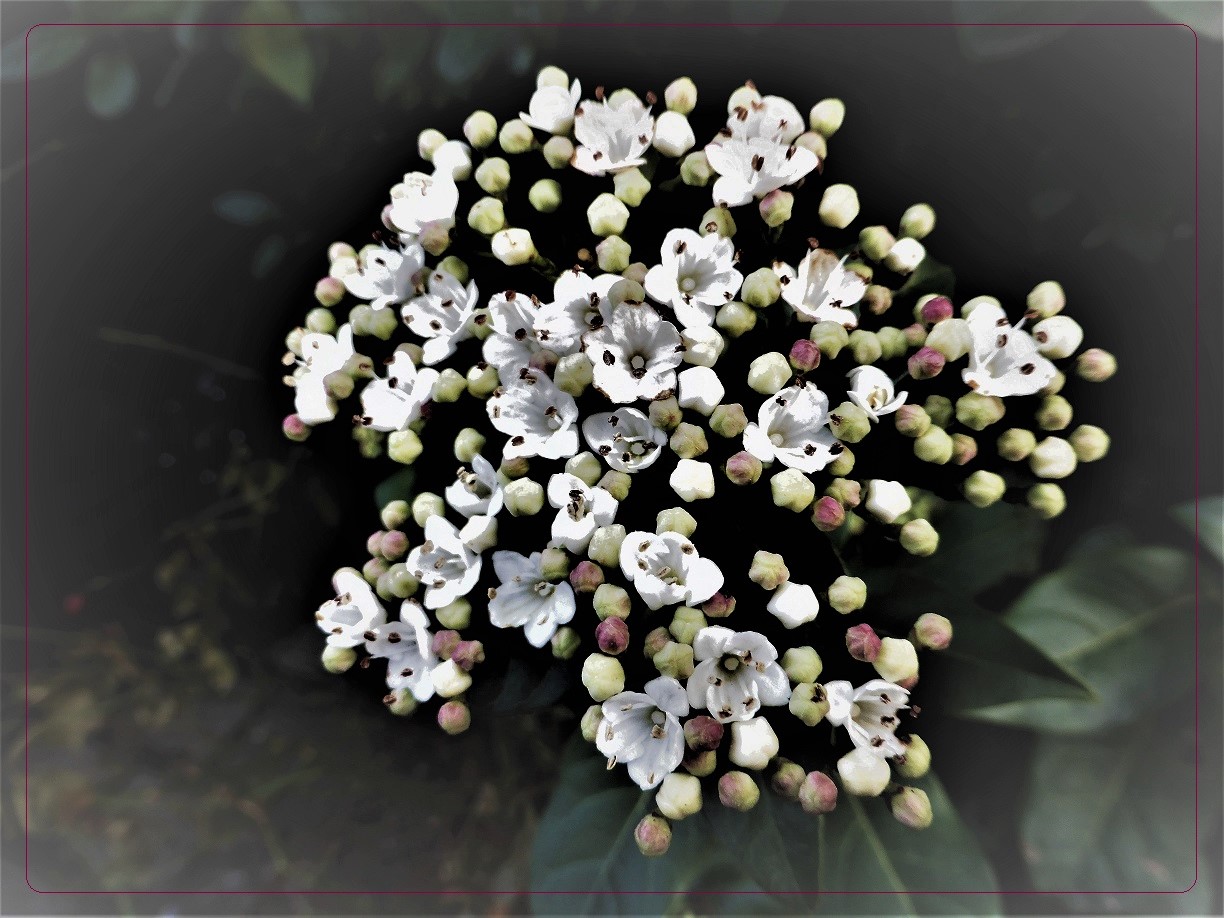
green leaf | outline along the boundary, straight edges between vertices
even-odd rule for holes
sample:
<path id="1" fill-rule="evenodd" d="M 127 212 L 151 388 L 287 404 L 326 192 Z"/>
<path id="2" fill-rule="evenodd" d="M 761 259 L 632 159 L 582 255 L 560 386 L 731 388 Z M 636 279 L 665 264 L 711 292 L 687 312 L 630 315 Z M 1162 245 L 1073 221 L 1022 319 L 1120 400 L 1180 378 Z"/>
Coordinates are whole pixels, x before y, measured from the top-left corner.
<path id="1" fill-rule="evenodd" d="M 5 43 L 0 53 L 0 79 L 6 82 L 21 82 L 27 78 L 27 48 L 28 52 L 28 79 L 33 80 L 59 72 L 76 60 L 88 44 L 88 28 L 62 25 L 38 25 L 27 35 L 23 34 Z"/>
<path id="2" fill-rule="evenodd" d="M 900 296 L 918 297 L 930 293 L 942 294 L 951 296 L 955 288 L 955 274 L 950 267 L 937 261 L 928 254 L 895 293 Z"/>
<path id="3" fill-rule="evenodd" d="M 1192 675 L 1194 598 L 1190 559 L 1181 551 L 1163 547 L 1124 547 L 1087 554 L 1035 583 L 1010 610 L 1004 620 L 1018 633 L 1091 688 L 1095 697 L 1090 700 L 1025 700 L 977 710 L 974 716 L 991 722 L 1057 733 L 1084 732 L 1122 723 L 1187 685 Z"/>
<path id="4" fill-rule="evenodd" d="M 374 499 L 377 506 L 380 510 L 393 500 L 403 500 L 410 503 L 416 493 L 414 486 L 415 478 L 415 470 L 410 467 L 396 472 L 384 480 L 375 488 Z"/>
<path id="5" fill-rule="evenodd" d="M 283 93 L 299 105 L 306 106 L 311 101 L 316 75 L 315 62 L 303 28 L 286 25 L 271 25 L 262 27 L 248 25 L 238 30 L 238 40 L 240 51 L 249 65 Z M 243 18 L 246 23 L 290 23 L 295 21 L 289 6 L 276 0 L 249 5 Z"/>
<path id="6" fill-rule="evenodd" d="M 85 95 L 87 106 L 94 115 L 103 118 L 116 118 L 129 110 L 135 101 L 139 81 L 135 66 L 129 55 L 124 52 L 98 52 L 88 63 L 85 79 Z"/>
<path id="7" fill-rule="evenodd" d="M 1202 547 L 1220 562 L 1224 562 L 1224 497 L 1223 496 L 1202 497 L 1196 502 L 1185 503 L 1173 509 L 1172 514 L 1189 532 L 1194 533 L 1197 525 L 1198 538 Z"/>

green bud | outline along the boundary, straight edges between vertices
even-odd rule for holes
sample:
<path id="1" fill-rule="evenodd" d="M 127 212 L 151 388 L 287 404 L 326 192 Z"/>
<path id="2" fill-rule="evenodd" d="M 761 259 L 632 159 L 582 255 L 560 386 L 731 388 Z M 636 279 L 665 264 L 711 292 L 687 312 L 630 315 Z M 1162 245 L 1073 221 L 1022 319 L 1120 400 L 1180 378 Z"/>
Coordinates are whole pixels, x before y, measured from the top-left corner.
<path id="1" fill-rule="evenodd" d="M 916 780 L 922 778 L 930 771 L 931 754 L 928 745 L 916 734 L 911 734 L 906 742 L 906 750 L 903 756 L 893 760 L 898 776 L 907 780 Z"/>
<path id="2" fill-rule="evenodd" d="M 773 502 L 776 506 L 798 512 L 802 512 L 810 506 L 815 497 L 815 486 L 808 476 L 796 469 L 788 468 L 772 476 L 770 483 Z"/>
<path id="3" fill-rule="evenodd" d="M 1005 407 L 1002 399 L 996 396 L 988 396 L 975 392 L 969 392 L 958 399 L 956 403 L 955 415 L 958 422 L 974 431 L 980 431 L 1002 419 L 1005 413 Z"/>
<path id="4" fill-rule="evenodd" d="M 1029 430 L 1018 428 L 1012 428 L 1005 431 L 997 440 L 996 448 L 999 455 L 1006 460 L 1015 462 L 1024 460 L 1031 454 L 1036 445 L 1035 435 Z"/>
<path id="5" fill-rule="evenodd" d="M 879 262 L 885 257 L 894 244 L 896 240 L 892 233 L 885 226 L 869 226 L 861 230 L 859 236 L 859 246 L 862 252 L 873 261 Z"/>
<path id="6" fill-rule="evenodd" d="M 983 470 L 978 470 L 969 476 L 962 484 L 962 491 L 969 502 L 978 508 L 984 508 L 995 503 L 1003 497 L 1006 491 L 1006 483 L 1002 477 L 994 473 Z"/>
<path id="7" fill-rule="evenodd" d="M 534 516 L 542 510 L 545 498 L 545 490 L 541 484 L 528 478 L 520 478 L 505 485 L 503 490 L 505 507 L 512 516 Z"/>
<path id="8" fill-rule="evenodd" d="M 637 167 L 616 173 L 613 177 L 614 197 L 630 207 L 638 207 L 651 189 L 651 183 Z"/>
<path id="9" fill-rule="evenodd" d="M 694 110 L 697 100 L 697 88 L 692 79 L 684 76 L 671 82 L 666 88 L 664 94 L 666 109 L 686 115 Z"/>
<path id="10" fill-rule="evenodd" d="M 392 500 L 381 509 L 380 518 L 384 528 L 388 530 L 398 529 L 411 517 L 411 511 L 407 502 L 403 500 Z"/>
<path id="11" fill-rule="evenodd" d="M 908 208 L 901 217 L 899 227 L 901 236 L 921 240 L 931 233 L 935 227 L 936 219 L 934 210 L 928 204 L 915 204 Z"/>
<path id="12" fill-rule="evenodd" d="M 946 428 L 954 415 L 954 406 L 948 398 L 940 395 L 931 395 L 925 401 L 923 407 L 934 425 L 941 428 Z"/>
<path id="13" fill-rule="evenodd" d="M 1045 281 L 1035 286 L 1026 297 L 1026 310 L 1035 313 L 1041 318 L 1048 318 L 1061 312 L 1066 304 L 1065 292 L 1060 284 L 1054 281 Z"/>
<path id="14" fill-rule="evenodd" d="M 1093 382 L 1102 382 L 1112 377 L 1117 372 L 1117 362 L 1115 357 L 1108 352 L 1098 348 L 1091 348 L 1081 353 L 1077 358 L 1076 370 L 1078 375 L 1085 380 Z"/>
<path id="15" fill-rule="evenodd" d="M 584 740 L 590 743 L 595 742 L 603 720 L 601 705 L 590 705 L 581 718 L 580 727 L 581 734 Z"/>
<path id="16" fill-rule="evenodd" d="M 749 811 L 756 806 L 760 798 L 760 790 L 753 778 L 745 772 L 734 770 L 723 774 L 718 783 L 718 790 L 720 802 L 726 807 L 743 812 Z"/>
<path id="17" fill-rule="evenodd" d="M 530 470 L 530 463 L 528 459 L 524 457 L 519 457 L 512 459 L 504 460 L 498 469 L 499 475 L 508 480 L 512 480 L 521 478 L 527 475 Z"/>
<path id="18" fill-rule="evenodd" d="M 788 703 L 789 712 L 808 726 L 816 726 L 823 720 L 828 713 L 830 706 L 825 690 L 822 686 L 813 682 L 804 682 L 795 685 Z"/>
<path id="19" fill-rule="evenodd" d="M 465 121 L 462 128 L 463 134 L 471 146 L 476 149 L 485 149 L 497 139 L 498 127 L 495 117 L 487 111 L 479 110 L 471 114 Z"/>
<path id="20" fill-rule="evenodd" d="M 875 333 L 859 329 L 849 333 L 849 346 L 855 362 L 860 365 L 872 364 L 879 360 L 883 353 L 881 342 Z"/>
<path id="21" fill-rule="evenodd" d="M 1037 444 L 1029 459 L 1031 471 L 1040 478 L 1057 479 L 1065 478 L 1074 472 L 1077 464 L 1076 452 L 1068 441 L 1057 437 L 1048 437 Z"/>
<path id="22" fill-rule="evenodd" d="M 830 359 L 836 358 L 840 351 L 849 344 L 849 334 L 845 328 L 838 323 L 827 321 L 817 322 L 813 327 L 809 335 L 810 340 L 818 346 L 823 356 Z"/>
<path id="23" fill-rule="evenodd" d="M 564 356 L 559 360 L 553 374 L 553 379 L 556 386 L 563 391 L 575 397 L 581 396 L 592 381 L 592 368 L 589 357 L 582 353 L 577 353 Z"/>
<path id="24" fill-rule="evenodd" d="M 708 625 L 705 617 L 699 609 L 682 606 L 678 607 L 668 628 L 669 632 L 676 641 L 685 644 L 691 645 L 697 633 Z"/>
<path id="25" fill-rule="evenodd" d="M 625 676 L 621 663 L 615 658 L 599 654 L 591 654 L 584 661 L 581 673 L 581 681 L 594 701 L 602 702 L 624 690 Z"/>
<path id="26" fill-rule="evenodd" d="M 1036 419 L 1038 424 L 1042 429 L 1051 431 L 1062 430 L 1070 425 L 1073 413 L 1071 403 L 1060 395 L 1050 395 L 1045 398 L 1036 413 Z"/>
<path id="27" fill-rule="evenodd" d="M 609 469 L 599 480 L 597 485 L 610 494 L 618 501 L 623 501 L 627 498 L 632 482 L 632 476 L 624 472 Z"/>
<path id="28" fill-rule="evenodd" d="M 423 160 L 430 161 L 436 149 L 447 141 L 446 136 L 436 129 L 428 128 L 419 133 L 417 141 L 418 154 Z"/>
<path id="29" fill-rule="evenodd" d="M 924 345 L 939 352 L 949 361 L 957 360 L 969 353 L 972 348 L 972 336 L 966 321 L 962 319 L 950 318 L 937 323 L 927 333 Z"/>
<path id="30" fill-rule="evenodd" d="M 840 404 L 830 415 L 830 423 L 832 430 L 839 440 L 851 443 L 857 443 L 867 436 L 871 429 L 871 421 L 866 412 L 851 402 L 847 401 Z"/>
<path id="31" fill-rule="evenodd" d="M 423 450 L 423 445 L 415 432 L 410 429 L 390 433 L 387 439 L 387 454 L 392 460 L 409 466 L 419 457 Z"/>
<path id="32" fill-rule="evenodd" d="M 862 497 L 862 487 L 860 482 L 839 477 L 834 479 L 826 488 L 825 494 L 835 499 L 846 509 L 852 509 L 858 506 Z"/>
<path id="33" fill-rule="evenodd" d="M 913 438 L 917 438 L 928 432 L 931 427 L 931 418 L 921 406 L 909 404 L 904 404 L 894 415 L 896 428 L 902 435 Z"/>
<path id="34" fill-rule="evenodd" d="M 621 587 L 607 582 L 597 587 L 593 595 L 592 601 L 593 607 L 600 620 L 612 617 L 624 619 L 629 616 L 631 609 L 631 599 L 627 591 Z"/>
<path id="35" fill-rule="evenodd" d="M 569 166 L 575 151 L 574 145 L 569 138 L 560 136 L 553 136 L 543 145 L 542 152 L 547 163 L 552 169 L 557 170 L 565 168 Z"/>
<path id="36" fill-rule="evenodd" d="M 942 650 L 947 648 L 952 640 L 953 630 L 952 623 L 944 616 L 933 613 L 924 613 L 915 623 L 911 630 L 910 639 L 916 646 L 927 649 L 936 650 Z"/>
<path id="37" fill-rule="evenodd" d="M 337 401 L 346 399 L 352 394 L 354 387 L 353 377 L 341 370 L 330 373 L 325 376 L 323 381 L 327 396 Z"/>
<path id="38" fill-rule="evenodd" d="M 335 317 L 330 310 L 322 307 L 316 307 L 309 312 L 305 319 L 305 326 L 308 331 L 323 334 L 333 334 L 337 326 Z"/>
<path id="39" fill-rule="evenodd" d="M 619 556 L 621 544 L 626 536 L 626 528 L 619 524 L 613 524 L 608 526 L 598 527 L 593 534 L 587 553 L 590 559 L 606 567 L 615 568 L 619 566 Z"/>
<path id="40" fill-rule="evenodd" d="M 571 627 L 565 626 L 558 629 L 553 636 L 550 643 L 554 658 L 562 660 L 571 659 L 579 649 L 581 642 L 579 634 Z"/>
<path id="41" fill-rule="evenodd" d="M 752 484 L 759 480 L 763 467 L 759 459 L 744 450 L 729 457 L 724 467 L 724 472 L 727 478 L 735 484 L 742 486 Z"/>
<path id="42" fill-rule="evenodd" d="M 467 381 L 458 371 L 451 368 L 445 368 L 439 375 L 432 388 L 431 397 L 434 402 L 443 403 L 452 403 L 457 401 L 467 389 Z"/>
<path id="43" fill-rule="evenodd" d="M 786 386 L 793 373 L 786 355 L 776 351 L 770 351 L 759 356 L 750 363 L 747 381 L 750 388 L 763 395 L 774 395 Z"/>
<path id="44" fill-rule="evenodd" d="M 758 208 L 763 221 L 768 226 L 772 228 L 780 227 L 790 219 L 793 213 L 794 197 L 790 192 L 781 189 L 777 189 L 767 194 L 760 200 Z"/>
<path id="45" fill-rule="evenodd" d="M 544 549 L 541 555 L 541 575 L 543 579 L 555 582 L 565 579 L 569 573 L 570 561 L 568 553 L 562 548 L 550 547 Z"/>
<path id="46" fill-rule="evenodd" d="M 386 308 L 374 311 L 370 314 L 366 324 L 366 329 L 369 334 L 383 341 L 389 340 L 398 329 L 400 325 L 400 317 L 396 309 Z"/>
<path id="47" fill-rule="evenodd" d="M 929 799 L 924 790 L 907 786 L 899 792 L 893 795 L 890 801 L 890 807 L 894 817 L 897 821 L 908 828 L 919 830 L 927 828 L 931 825 L 933 817 Z"/>
<path id="48" fill-rule="evenodd" d="M 775 553 L 763 551 L 758 551 L 754 554 L 749 573 L 750 580 L 767 590 L 774 590 L 783 583 L 789 581 L 789 570 L 782 556 Z"/>
<path id="49" fill-rule="evenodd" d="M 471 622 L 472 605 L 465 597 L 461 597 L 435 611 L 439 623 L 445 628 L 458 631 L 468 628 Z"/>
<path id="50" fill-rule="evenodd" d="M 799 789 L 797 798 L 804 812 L 810 814 L 819 815 L 831 812 L 836 808 L 838 792 L 836 784 L 826 773 L 814 771 L 807 774 Z"/>
<path id="51" fill-rule="evenodd" d="M 648 416 L 653 425 L 665 431 L 674 430 L 681 422 L 683 415 L 677 399 L 672 397 L 652 401 L 648 408 Z"/>
<path id="52" fill-rule="evenodd" d="M 771 779 L 770 783 L 773 790 L 785 799 L 792 800 L 797 800 L 806 775 L 803 768 L 796 763 L 780 759 L 774 759 L 777 767 Z"/>
<path id="53" fill-rule="evenodd" d="M 682 182 L 686 185 L 694 187 L 706 187 L 713 176 L 713 171 L 703 150 L 689 153 L 681 162 L 680 173 Z"/>
<path id="54" fill-rule="evenodd" d="M 818 101 L 811 109 L 809 115 L 809 127 L 826 139 L 832 137 L 843 124 L 846 109 L 844 104 L 840 99 L 829 98 Z"/>
<path id="55" fill-rule="evenodd" d="M 864 294 L 862 302 L 862 308 L 875 315 L 882 315 L 892 307 L 892 292 L 888 287 L 877 284 L 869 284 Z M 902 333 L 908 347 L 910 343 L 909 338 Z"/>
<path id="56" fill-rule="evenodd" d="M 526 152 L 534 146 L 535 140 L 532 130 L 526 123 L 519 119 L 512 119 L 503 124 L 498 134 L 498 140 L 502 150 L 508 154 L 517 154 Z"/>
<path id="57" fill-rule="evenodd" d="M 389 712 L 397 716 L 410 716 L 418 708 L 418 703 L 409 690 L 403 689 L 388 693 L 383 700 Z"/>
<path id="58" fill-rule="evenodd" d="M 748 275 L 743 282 L 741 293 L 742 301 L 748 305 L 757 308 L 763 308 L 773 305 L 779 298 L 781 294 L 781 284 L 779 278 L 771 268 L 760 268 Z"/>
<path id="59" fill-rule="evenodd" d="M 1056 370 L 1050 382 L 1038 393 L 1044 396 L 1056 395 L 1061 392 L 1065 385 L 1066 381 L 1066 376 L 1062 371 Z"/>
<path id="60" fill-rule="evenodd" d="M 853 187 L 847 184 L 834 184 L 826 187 L 819 206 L 819 215 L 822 222 L 829 226 L 840 229 L 847 227 L 859 214 L 860 206 L 857 193 Z"/>
<path id="61" fill-rule="evenodd" d="M 502 193 L 509 187 L 511 179 L 509 163 L 500 157 L 492 157 L 484 160 L 475 170 L 474 177 L 479 187 L 489 195 L 496 195 Z"/>
<path id="62" fill-rule="evenodd" d="M 902 547 L 909 553 L 922 558 L 934 554 L 938 547 L 939 541 L 939 535 L 929 521 L 922 519 L 916 519 L 908 522 L 901 528 L 899 536 Z"/>
<path id="63" fill-rule="evenodd" d="M 654 665 L 661 675 L 681 680 L 689 678 L 695 669 L 693 649 L 689 644 L 682 643 L 675 641 L 669 641 L 664 647 L 655 654 L 652 659 Z"/>
<path id="64" fill-rule="evenodd" d="M 660 511 L 656 518 L 656 534 L 661 534 L 665 532 L 676 532 L 687 538 L 691 537 L 697 526 L 697 522 L 691 514 L 683 508 L 678 507 Z"/>
<path id="65" fill-rule="evenodd" d="M 891 359 L 904 356 L 909 348 L 904 331 L 896 327 L 886 326 L 878 330 L 875 334 L 880 346 L 883 359 Z"/>
<path id="66" fill-rule="evenodd" d="M 716 325 L 734 339 L 752 330 L 757 320 L 756 312 L 744 303 L 739 301 L 732 301 L 723 305 L 716 314 Z"/>
<path id="67" fill-rule="evenodd" d="M 841 614 L 848 614 L 864 607 L 867 597 L 867 587 L 865 582 L 860 578 L 847 575 L 841 575 L 830 586 L 828 592 L 829 604 Z"/>
<path id="68" fill-rule="evenodd" d="M 822 659 L 813 647 L 804 645 L 787 649 L 783 655 L 781 665 L 789 680 L 794 683 L 815 683 L 823 669 Z"/>
<path id="69" fill-rule="evenodd" d="M 793 141 L 795 146 L 801 148 L 806 149 L 815 154 L 819 160 L 823 162 L 827 157 L 827 143 L 825 137 L 814 131 L 806 131 Z"/>
<path id="70" fill-rule="evenodd" d="M 528 195 L 529 204 L 537 211 L 543 213 L 551 213 L 559 209 L 562 199 L 562 193 L 559 183 L 551 179 L 541 179 L 534 183 L 529 190 Z"/>
<path id="71" fill-rule="evenodd" d="M 711 430 L 719 436 L 730 439 L 740 436 L 746 428 L 748 422 L 742 405 L 737 403 L 718 405 L 712 413 L 709 422 Z"/>
<path id="72" fill-rule="evenodd" d="M 596 256 L 598 265 L 601 271 L 608 273 L 618 273 L 626 269 L 629 265 L 632 251 L 629 243 L 616 234 L 605 238 L 596 247 Z"/>
<path id="73" fill-rule="evenodd" d="M 1026 496 L 1027 502 L 1043 519 L 1052 519 L 1060 515 L 1066 509 L 1066 497 L 1061 487 L 1052 483 L 1040 483 L 1029 489 Z"/>
<path id="74" fill-rule="evenodd" d="M 686 459 L 692 459 L 705 453 L 708 449 L 708 444 L 703 428 L 685 422 L 678 425 L 672 434 L 669 443 L 672 450 L 680 457 Z"/>
<path id="75" fill-rule="evenodd" d="M 486 443 L 486 439 L 477 429 L 468 427 L 461 430 L 454 441 L 454 454 L 456 459 L 463 463 L 470 463 L 483 449 Z"/>
<path id="76" fill-rule="evenodd" d="M 1091 425 L 1081 425 L 1071 433 L 1069 440 L 1079 462 L 1089 462 L 1096 461 L 1104 457 L 1109 451 L 1111 440 L 1108 434 L 1102 428 Z"/>
<path id="77" fill-rule="evenodd" d="M 496 389 L 500 383 L 497 370 L 491 365 L 482 363 L 473 366 L 468 372 L 466 379 L 467 389 L 472 396 L 481 399 L 489 397 Z"/>
<path id="78" fill-rule="evenodd" d="M 629 212 L 625 204 L 612 194 L 605 192 L 596 197 L 587 210 L 587 216 L 590 229 L 595 235 L 603 237 L 623 234 L 628 222 Z"/>
<path id="79" fill-rule="evenodd" d="M 412 502 L 412 516 L 414 521 L 418 526 L 423 528 L 428 518 L 435 516 L 445 516 L 445 502 L 441 496 L 431 492 L 422 492 L 415 496 Z"/>
<path id="80" fill-rule="evenodd" d="M 714 234 L 727 238 L 734 236 L 736 232 L 736 224 L 729 209 L 725 207 L 715 207 L 706 211 L 700 223 L 700 232 L 702 236 Z"/>
<path id="81" fill-rule="evenodd" d="M 492 197 L 486 197 L 476 201 L 469 212 L 467 220 L 469 227 L 484 236 L 492 236 L 506 227 L 504 208 L 501 201 Z"/>
<path id="82" fill-rule="evenodd" d="M 326 646 L 322 655 L 322 662 L 326 671 L 333 674 L 341 674 L 351 669 L 357 660 L 357 652 L 352 648 Z"/>
<path id="83" fill-rule="evenodd" d="M 437 266 L 437 270 L 449 274 L 462 284 L 467 284 L 470 279 L 470 269 L 466 262 L 456 256 L 452 255 L 443 259 Z M 414 363 L 420 364 L 420 361 L 414 357 Z"/>
<path id="84" fill-rule="evenodd" d="M 957 465 L 964 465 L 972 461 L 977 456 L 977 441 L 971 436 L 960 433 L 952 434 L 953 450 L 952 461 Z"/>
<path id="85" fill-rule="evenodd" d="M 589 486 L 594 486 L 601 476 L 603 467 L 593 453 L 585 451 L 576 454 L 565 462 L 565 471 L 577 477 Z"/>
<path id="86" fill-rule="evenodd" d="M 855 464 L 855 454 L 846 446 L 824 470 L 829 474 L 838 477 L 843 477 L 850 474 Z"/>

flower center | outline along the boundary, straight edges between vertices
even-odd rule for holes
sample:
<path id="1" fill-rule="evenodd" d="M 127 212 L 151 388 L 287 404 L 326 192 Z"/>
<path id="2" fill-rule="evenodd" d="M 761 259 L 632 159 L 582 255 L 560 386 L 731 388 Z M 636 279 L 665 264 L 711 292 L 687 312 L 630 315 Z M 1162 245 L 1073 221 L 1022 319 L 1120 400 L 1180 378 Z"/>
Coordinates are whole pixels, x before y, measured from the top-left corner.
<path id="1" fill-rule="evenodd" d="M 659 739 L 664 737 L 666 733 L 666 716 L 662 711 L 655 709 L 650 716 L 651 724 L 652 722 L 651 733 L 652 738 Z"/>
<path id="2" fill-rule="evenodd" d="M 679 282 L 679 289 L 686 293 L 691 293 L 695 288 L 696 290 L 697 283 L 695 279 L 691 277 L 682 277 Z"/>
<path id="3" fill-rule="evenodd" d="M 723 656 L 720 662 L 720 667 L 725 671 L 729 673 L 734 673 L 741 665 L 743 661 L 737 656 L 732 654 L 728 654 Z"/>
<path id="4" fill-rule="evenodd" d="M 860 715 L 860 708 L 857 703 L 853 703 L 850 707 L 850 718 L 855 721 Z"/>
<path id="5" fill-rule="evenodd" d="M 547 581 L 539 580 L 533 587 L 534 592 L 542 598 L 546 598 L 552 595 L 555 591 L 555 585 Z"/>
<path id="6" fill-rule="evenodd" d="M 773 433 L 769 435 L 770 442 L 776 447 L 782 446 L 785 440 L 784 436 L 780 433 Z"/>
<path id="7" fill-rule="evenodd" d="M 664 582 L 670 585 L 681 585 L 682 581 L 680 575 L 669 566 L 663 566 L 656 571 L 656 576 Z"/>
<path id="8" fill-rule="evenodd" d="M 630 358 L 630 364 L 633 369 L 643 369 L 646 365 L 646 359 L 641 355 L 635 355 Z"/>
<path id="9" fill-rule="evenodd" d="M 883 389 L 879 387 L 875 387 L 870 392 L 867 398 L 868 404 L 873 408 L 879 408 L 886 404 L 887 400 L 887 392 Z"/>

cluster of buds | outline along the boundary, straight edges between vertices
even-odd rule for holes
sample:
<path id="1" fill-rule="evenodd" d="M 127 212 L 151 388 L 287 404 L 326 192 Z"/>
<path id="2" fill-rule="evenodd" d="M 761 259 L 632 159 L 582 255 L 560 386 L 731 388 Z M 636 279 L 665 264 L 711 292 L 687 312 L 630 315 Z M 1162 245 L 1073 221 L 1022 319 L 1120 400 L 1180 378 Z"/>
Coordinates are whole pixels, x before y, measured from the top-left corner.
<path id="1" fill-rule="evenodd" d="M 1104 430 L 1074 421 L 1067 374 L 1098 383 L 1117 370 L 1108 352 L 1086 349 L 1058 283 L 1038 283 L 1015 321 L 994 297 L 911 296 L 936 216 L 927 204 L 911 206 L 895 226 L 855 227 L 861 203 L 854 187 L 817 181 L 845 106 L 825 98 L 804 115 L 790 102 L 746 84 L 731 95 L 718 133 L 699 149 L 689 116 L 696 109 L 696 85 L 681 78 L 656 95 L 593 90 L 553 67 L 541 71 L 525 113 L 501 124 L 484 110 L 467 117 L 459 141 L 433 129 L 421 133 L 417 149 L 433 170 L 411 172 L 393 188 L 373 245 L 334 244 L 305 324 L 286 338 L 296 412 L 284 420 L 285 435 L 300 442 L 348 404 L 361 453 L 417 467 L 415 497 L 386 505 L 362 570 L 343 568 L 315 619 L 328 638 L 323 664 L 334 673 L 385 659 L 388 709 L 403 715 L 436 698 L 438 726 L 452 735 L 471 726 L 470 692 L 484 660 L 532 648 L 570 664 L 593 702 L 582 718 L 582 734 L 656 801 L 634 835 L 646 855 L 667 850 L 671 822 L 698 813 L 707 794 L 731 809 L 750 810 L 766 787 L 816 815 L 834 810 L 840 793 L 886 799 L 899 822 L 920 830 L 933 819 L 925 793 L 904 783 L 926 774 L 931 752 L 909 726 L 921 655 L 948 647 L 953 624 L 933 610 L 896 634 L 871 621 L 872 599 L 853 566 L 879 549 L 926 557 L 939 549 L 938 510 L 947 499 L 1026 502 L 1048 519 L 1067 503 L 1058 481 L 1109 450 Z M 442 462 L 421 462 L 444 411 L 463 425 Z M 608 189 L 569 208 L 567 174 L 603 177 Z M 659 251 L 637 251 L 630 227 L 668 228 Z M 685 201 L 696 200 L 693 226 L 673 225 Z M 913 309 L 902 323 L 887 325 L 889 311 Z M 546 175 L 520 190 L 519 171 Z M 831 631 L 825 605 L 848 620 Z"/>

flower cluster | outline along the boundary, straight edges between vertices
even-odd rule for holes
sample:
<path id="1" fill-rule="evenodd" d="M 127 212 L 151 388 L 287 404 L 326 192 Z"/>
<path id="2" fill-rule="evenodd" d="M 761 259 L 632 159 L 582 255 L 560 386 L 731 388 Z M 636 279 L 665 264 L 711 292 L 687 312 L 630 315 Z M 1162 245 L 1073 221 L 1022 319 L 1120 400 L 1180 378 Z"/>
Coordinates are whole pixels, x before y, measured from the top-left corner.
<path id="1" fill-rule="evenodd" d="M 294 441 L 345 411 L 363 454 L 417 467 L 415 495 L 386 503 L 364 567 L 336 572 L 333 597 L 316 611 L 330 671 L 386 660 L 387 707 L 404 715 L 438 696 L 437 723 L 450 734 L 469 729 L 474 683 L 483 663 L 538 649 L 572 665 L 591 702 L 581 730 L 608 762 L 656 797 L 656 810 L 637 827 L 637 844 L 649 855 L 667 850 L 670 822 L 697 812 L 707 792 L 737 810 L 756 804 L 761 779 L 812 814 L 831 811 L 840 793 L 888 797 L 898 820 L 920 829 L 933 818 L 922 790 L 902 785 L 925 774 L 931 753 L 911 727 L 921 654 L 949 646 L 952 624 L 934 609 L 898 633 L 872 620 L 867 585 L 855 566 L 936 552 L 940 505 L 958 496 L 981 508 L 1008 499 L 1052 518 L 1066 505 L 1060 481 L 1109 449 L 1101 428 L 1073 423 L 1066 374 L 1101 382 L 1117 368 L 1107 351 L 1086 349 L 1057 282 L 1038 283 L 1019 309 L 984 295 L 956 304 L 924 242 L 935 226 L 934 209 L 918 203 L 891 227 L 859 228 L 859 195 L 851 185 L 822 183 L 829 140 L 842 125 L 844 105 L 826 98 L 804 115 L 789 101 L 746 85 L 736 90 L 699 147 L 694 83 L 676 79 L 662 97 L 584 87 L 555 68 L 544 69 L 521 117 L 502 123 L 480 110 L 463 122 L 463 141 L 427 129 L 417 145 L 433 171 L 414 171 L 393 187 L 374 242 L 358 250 L 337 242 L 305 323 L 286 338 L 296 410 L 283 424 Z M 420 458 L 439 425 L 454 455 L 432 464 Z M 673 225 L 684 204 L 696 201 L 692 227 Z M 657 241 L 639 250 L 629 223 Z M 541 175 L 520 195 L 518 174 Z"/>

